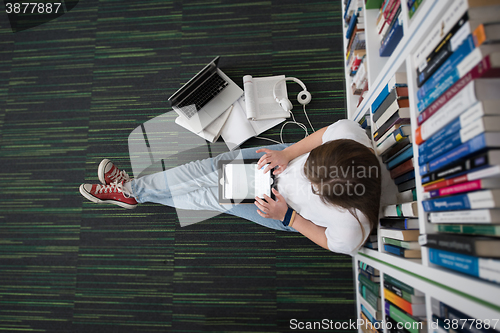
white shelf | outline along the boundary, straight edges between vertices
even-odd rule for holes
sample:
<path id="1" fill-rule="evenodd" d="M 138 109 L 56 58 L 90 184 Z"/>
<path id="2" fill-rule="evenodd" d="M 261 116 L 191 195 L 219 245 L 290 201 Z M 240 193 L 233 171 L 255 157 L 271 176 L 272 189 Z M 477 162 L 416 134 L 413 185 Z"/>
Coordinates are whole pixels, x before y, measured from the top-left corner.
<path id="1" fill-rule="evenodd" d="M 381 235 L 378 240 L 379 250 L 361 249 L 354 258 L 353 264 L 355 268 L 357 286 L 358 260 L 380 270 L 382 274 L 388 274 L 425 293 L 426 297 L 427 321 L 432 322 L 432 312 L 430 304 L 431 296 L 467 314 L 470 318 L 483 319 L 500 319 L 500 285 L 434 265 L 429 262 L 427 248 L 422 247 L 422 259 L 410 260 L 386 253 L 383 249 Z M 358 99 L 352 95 L 350 88 L 350 78 L 346 69 L 347 108 L 349 118 L 357 122 L 366 114 L 370 114 L 370 108 L 375 99 L 381 92 L 390 78 L 397 72 L 406 72 L 408 80 L 408 88 L 411 116 L 411 124 L 413 129 L 417 128 L 416 85 L 416 66 L 413 62 L 413 55 L 432 28 L 438 24 L 444 13 L 454 2 L 453 0 L 424 0 L 411 20 L 408 19 L 408 12 L 405 1 L 401 1 L 404 36 L 390 57 L 379 57 L 380 39 L 374 27 L 379 11 L 375 9 L 368 10 L 364 9 L 366 42 L 366 60 L 369 89 L 360 106 L 356 107 Z M 434 226 L 427 222 L 427 213 L 423 212 L 423 207 L 419 203 L 419 225 L 421 234 L 435 233 Z M 421 203 L 423 190 L 417 163 L 416 166 L 417 199 Z M 418 145 L 413 145 L 414 161 L 418 161 Z M 358 298 L 358 316 L 359 314 L 359 293 L 356 293 Z M 496 329 L 500 331 L 500 321 Z M 372 124 L 372 131 L 376 130 Z M 429 327 L 429 333 L 433 330 Z"/>

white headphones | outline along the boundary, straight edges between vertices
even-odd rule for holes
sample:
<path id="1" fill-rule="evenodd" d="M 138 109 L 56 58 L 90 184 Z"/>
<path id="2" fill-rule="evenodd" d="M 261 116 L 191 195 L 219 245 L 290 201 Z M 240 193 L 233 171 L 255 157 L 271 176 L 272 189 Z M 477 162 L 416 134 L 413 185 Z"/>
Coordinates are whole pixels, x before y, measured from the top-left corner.
<path id="1" fill-rule="evenodd" d="M 281 142 L 278 142 L 274 140 L 262 137 L 256 137 L 259 138 L 278 143 L 284 143 L 283 138 L 283 130 L 286 125 L 291 123 L 297 125 L 302 128 L 305 132 L 305 137 L 309 136 L 308 132 L 307 127 L 303 124 L 296 121 L 294 116 L 291 111 L 293 106 L 290 100 L 285 96 L 280 99 L 276 96 L 276 87 L 283 82 L 288 81 L 293 81 L 297 83 L 302 87 L 303 91 L 299 92 L 297 99 L 299 103 L 303 106 L 304 113 L 307 120 L 314 133 L 315 131 L 308 117 L 306 110 L 306 105 L 310 102 L 312 98 L 306 87 L 304 83 L 298 79 L 293 77 L 286 77 L 276 82 L 273 88 L 273 96 L 277 103 L 287 112 L 289 112 L 293 120 L 285 122 L 282 126 L 280 132 L 280 138 Z"/>
<path id="2" fill-rule="evenodd" d="M 298 79 L 293 77 L 285 77 L 285 78 L 276 82 L 273 88 L 273 96 L 276 101 L 285 111 L 290 112 L 293 108 L 291 101 L 285 96 L 280 99 L 276 96 L 276 87 L 283 82 L 288 81 L 293 81 L 297 83 L 302 87 L 303 91 L 299 92 L 297 99 L 300 104 L 305 106 L 311 101 L 312 97 L 310 93 L 308 92 L 306 87 L 304 83 Z"/>

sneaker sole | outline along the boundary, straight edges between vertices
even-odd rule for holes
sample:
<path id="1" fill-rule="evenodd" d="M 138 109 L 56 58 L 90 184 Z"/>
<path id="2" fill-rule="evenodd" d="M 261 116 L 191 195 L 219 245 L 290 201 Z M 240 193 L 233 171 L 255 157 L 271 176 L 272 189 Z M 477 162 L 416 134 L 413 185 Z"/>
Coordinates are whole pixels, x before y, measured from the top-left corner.
<path id="1" fill-rule="evenodd" d="M 107 165 L 107 164 L 111 162 L 109 159 L 103 159 L 100 163 L 98 169 L 98 177 L 101 183 L 105 185 L 110 185 L 106 183 L 104 175 L 104 171 Z"/>
<path id="2" fill-rule="evenodd" d="M 98 204 L 112 204 L 120 206 L 127 209 L 132 209 L 136 208 L 137 205 L 132 205 L 118 201 L 112 200 L 102 200 L 94 196 L 84 189 L 84 184 L 82 184 L 79 189 L 80 193 L 88 200 Z"/>

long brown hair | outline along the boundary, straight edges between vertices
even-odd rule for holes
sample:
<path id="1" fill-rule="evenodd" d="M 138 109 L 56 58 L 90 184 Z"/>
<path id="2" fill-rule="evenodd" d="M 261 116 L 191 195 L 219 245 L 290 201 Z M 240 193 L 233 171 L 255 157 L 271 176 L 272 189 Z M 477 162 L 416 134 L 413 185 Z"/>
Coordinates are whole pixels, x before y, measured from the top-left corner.
<path id="1" fill-rule="evenodd" d="M 325 143 L 312 150 L 304 165 L 304 173 L 312 184 L 313 192 L 319 195 L 324 203 L 341 207 L 349 211 L 359 222 L 362 232 L 362 244 L 366 236 L 356 210 L 361 211 L 368 219 L 371 231 L 378 222 L 381 190 L 381 178 L 379 161 L 373 152 L 367 147 L 356 141 L 348 139 L 340 139 Z"/>

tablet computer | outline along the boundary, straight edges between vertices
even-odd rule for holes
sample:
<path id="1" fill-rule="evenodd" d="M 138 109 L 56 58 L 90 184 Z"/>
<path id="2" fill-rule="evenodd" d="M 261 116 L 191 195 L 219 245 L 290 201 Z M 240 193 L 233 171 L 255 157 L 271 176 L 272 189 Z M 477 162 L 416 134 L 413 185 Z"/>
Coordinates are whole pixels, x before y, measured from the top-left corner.
<path id="1" fill-rule="evenodd" d="M 257 166 L 258 159 L 253 160 L 221 160 L 218 164 L 218 176 L 219 182 L 218 186 L 219 192 L 219 203 L 223 204 L 240 203 L 254 203 L 256 196 L 263 198 L 264 193 L 273 199 L 275 198 L 271 190 L 275 182 L 275 178 L 271 170 L 264 174 L 265 166 L 260 169 Z"/>

